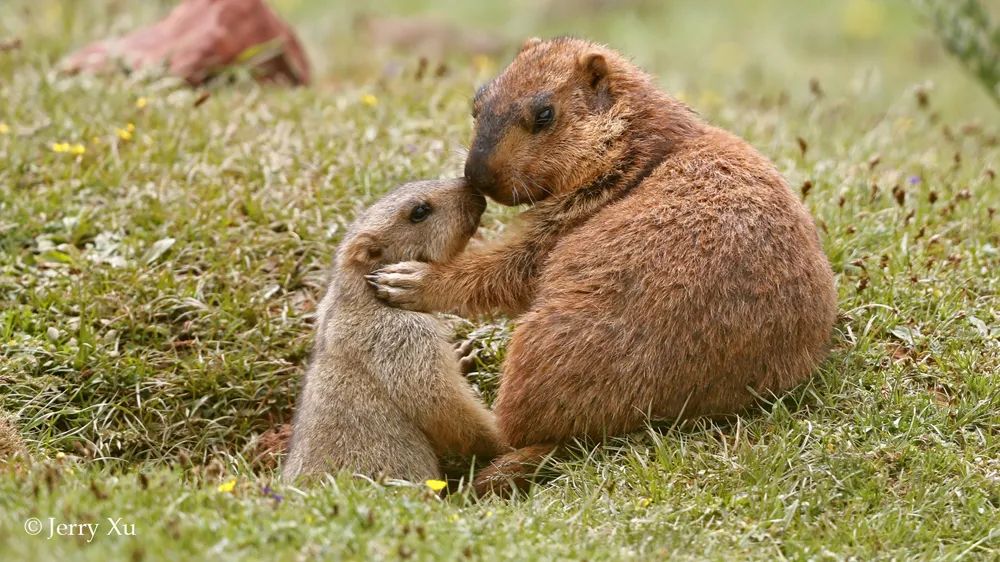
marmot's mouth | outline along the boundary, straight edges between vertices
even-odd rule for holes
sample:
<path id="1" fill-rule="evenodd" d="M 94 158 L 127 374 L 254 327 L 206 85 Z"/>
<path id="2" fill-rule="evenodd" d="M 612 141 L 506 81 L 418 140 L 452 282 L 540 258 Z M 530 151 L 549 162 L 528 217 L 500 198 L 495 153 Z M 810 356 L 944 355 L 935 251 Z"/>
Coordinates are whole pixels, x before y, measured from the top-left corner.
<path id="1" fill-rule="evenodd" d="M 489 198 L 500 204 L 507 206 L 516 206 L 521 204 L 516 194 L 508 192 L 501 192 L 492 189 L 484 192 Z"/>

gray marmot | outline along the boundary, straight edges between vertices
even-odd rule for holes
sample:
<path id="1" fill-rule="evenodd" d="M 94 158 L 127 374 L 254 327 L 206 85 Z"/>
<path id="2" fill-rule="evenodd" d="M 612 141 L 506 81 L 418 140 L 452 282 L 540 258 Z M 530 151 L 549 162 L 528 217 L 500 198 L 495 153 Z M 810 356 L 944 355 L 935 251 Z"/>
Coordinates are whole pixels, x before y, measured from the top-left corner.
<path id="1" fill-rule="evenodd" d="M 432 315 L 389 307 L 376 298 L 365 277 L 385 264 L 409 260 L 441 263 L 460 253 L 477 228 L 486 200 L 468 188 L 462 180 L 412 182 L 395 189 L 357 219 L 338 248 L 329 287 L 318 309 L 318 329 L 312 360 L 307 370 L 294 421 L 290 451 L 283 468 L 283 478 L 290 480 L 300 475 L 344 471 L 413 481 L 440 478 L 439 455 L 451 454 L 489 459 L 506 450 L 492 413 L 484 407 L 462 375 L 445 323 Z"/>

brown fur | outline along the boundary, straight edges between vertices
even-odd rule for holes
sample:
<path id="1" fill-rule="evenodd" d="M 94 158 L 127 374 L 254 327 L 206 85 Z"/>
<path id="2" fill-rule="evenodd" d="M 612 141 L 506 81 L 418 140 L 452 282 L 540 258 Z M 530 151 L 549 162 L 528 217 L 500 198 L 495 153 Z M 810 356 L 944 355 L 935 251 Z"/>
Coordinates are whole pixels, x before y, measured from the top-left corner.
<path id="1" fill-rule="evenodd" d="M 255 469 L 271 470 L 277 467 L 281 459 L 287 454 L 292 435 L 292 426 L 288 424 L 281 424 L 266 431 L 248 445 L 248 449 L 251 454 L 250 458 L 251 464 Z"/>
<path id="2" fill-rule="evenodd" d="M 805 380 L 825 355 L 836 312 L 836 296 L 831 268 L 821 248 L 812 218 L 771 163 L 736 135 L 701 122 L 688 108 L 659 90 L 651 77 L 608 48 L 574 38 L 528 43 L 505 71 L 475 96 L 476 132 L 465 171 L 473 186 L 505 204 L 535 202 L 523 215 L 523 229 L 490 249 L 466 252 L 443 264 L 402 263 L 384 268 L 378 275 L 381 296 L 396 305 L 416 310 L 459 310 L 467 314 L 502 312 L 520 315 L 507 355 L 495 410 L 505 437 L 518 451 L 501 458 L 476 479 L 479 490 L 496 490 L 505 477 L 517 486 L 540 453 L 575 438 L 600 438 L 639 429 L 649 420 L 735 413 L 751 404 L 755 395 L 777 394 Z M 557 113 L 555 123 L 540 132 L 530 131 L 534 112 L 546 95 Z"/>
<path id="3" fill-rule="evenodd" d="M 443 453 L 491 458 L 505 450 L 493 414 L 484 407 L 462 376 L 443 322 L 432 315 L 390 308 L 376 299 L 366 285 L 365 276 L 383 264 L 409 259 L 445 261 L 461 251 L 476 228 L 486 200 L 474 193 L 460 180 L 411 183 L 395 190 L 361 216 L 340 245 L 329 288 L 319 308 L 316 345 L 296 411 L 289 454 L 283 468 L 283 478 L 290 480 L 301 475 L 346 470 L 362 474 L 417 481 L 441 476 L 438 458 Z M 434 210 L 424 221 L 415 223 L 410 220 L 412 210 L 424 202 Z"/>
<path id="4" fill-rule="evenodd" d="M 0 411 L 0 461 L 11 459 L 16 455 L 25 453 L 26 450 L 21 435 L 12 421 L 6 414 Z"/>

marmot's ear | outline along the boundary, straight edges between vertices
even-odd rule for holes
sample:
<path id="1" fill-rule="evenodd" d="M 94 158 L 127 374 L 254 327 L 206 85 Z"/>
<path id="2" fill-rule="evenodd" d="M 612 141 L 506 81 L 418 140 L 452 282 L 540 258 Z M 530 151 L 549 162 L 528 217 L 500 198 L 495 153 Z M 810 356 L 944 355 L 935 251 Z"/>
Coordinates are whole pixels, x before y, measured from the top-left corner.
<path id="1" fill-rule="evenodd" d="M 519 51 L 519 53 L 523 52 L 533 47 L 542 43 L 544 41 L 540 38 L 536 37 L 531 37 L 524 41 Z"/>
<path id="2" fill-rule="evenodd" d="M 345 261 L 350 264 L 369 265 L 376 263 L 382 256 L 383 250 L 381 244 L 370 234 L 362 233 L 349 242 L 344 251 Z"/>
<path id="3" fill-rule="evenodd" d="M 580 57 L 577 64 L 587 80 L 590 87 L 595 90 L 603 84 L 606 85 L 609 73 L 609 69 L 607 61 L 602 54 L 591 52 Z"/>

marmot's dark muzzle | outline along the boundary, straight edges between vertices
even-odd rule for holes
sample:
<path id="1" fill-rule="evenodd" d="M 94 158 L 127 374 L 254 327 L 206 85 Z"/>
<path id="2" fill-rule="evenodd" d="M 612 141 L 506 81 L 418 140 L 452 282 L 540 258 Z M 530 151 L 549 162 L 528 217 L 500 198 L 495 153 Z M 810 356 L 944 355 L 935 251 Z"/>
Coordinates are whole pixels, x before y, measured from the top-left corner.
<path id="1" fill-rule="evenodd" d="M 495 180 L 488 166 L 489 152 L 482 147 L 475 143 L 469 153 L 464 170 L 465 178 L 473 189 L 484 194 L 491 194 L 494 187 Z"/>

